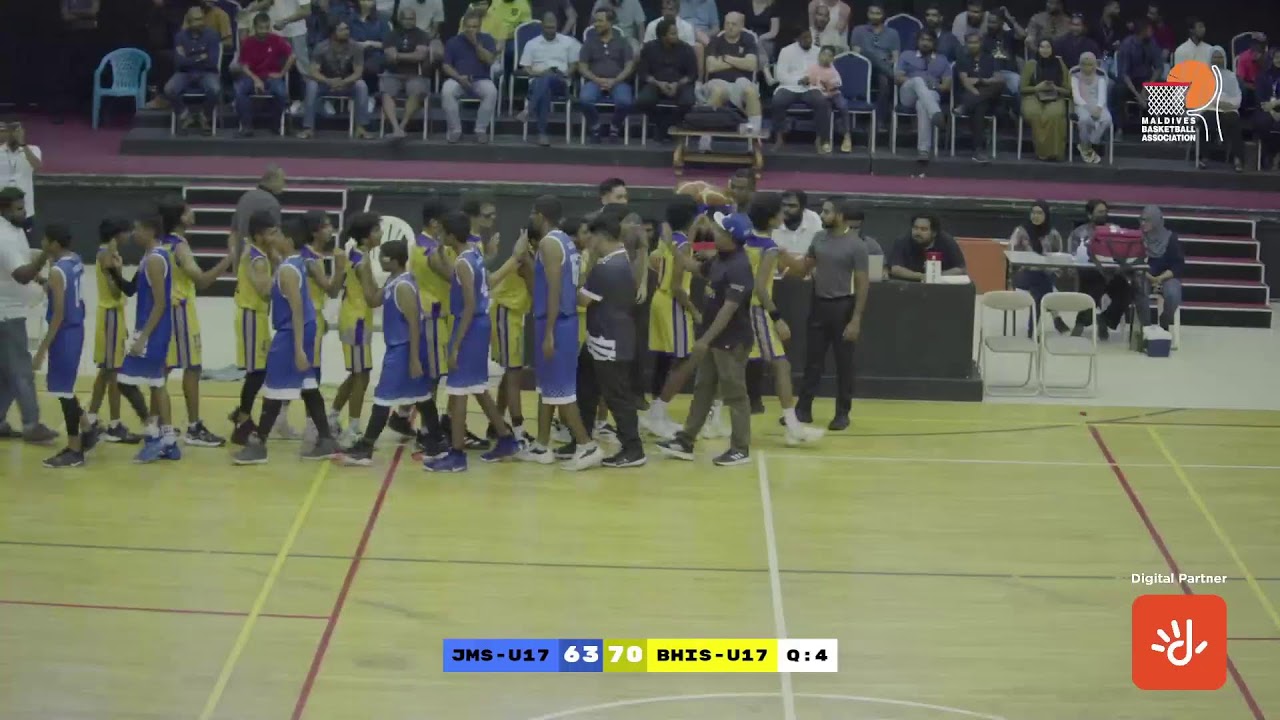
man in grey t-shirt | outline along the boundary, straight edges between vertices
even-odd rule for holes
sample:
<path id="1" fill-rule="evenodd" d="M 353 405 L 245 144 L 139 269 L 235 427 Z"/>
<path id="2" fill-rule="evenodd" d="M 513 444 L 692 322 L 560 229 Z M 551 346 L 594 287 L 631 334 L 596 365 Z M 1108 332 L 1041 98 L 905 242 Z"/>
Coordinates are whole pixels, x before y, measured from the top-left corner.
<path id="1" fill-rule="evenodd" d="M 801 422 L 812 422 L 812 404 L 820 383 L 828 349 L 834 352 L 837 386 L 835 415 L 827 428 L 835 432 L 848 428 L 854 385 L 854 351 L 869 293 L 868 245 L 859 234 L 864 215 L 852 200 L 830 199 L 823 203 L 821 214 L 824 230 L 818 233 L 808 251 L 806 267 L 812 273 L 813 293 L 807 325 L 805 365 L 796 412 Z"/>
<path id="2" fill-rule="evenodd" d="M 238 201 L 232 218 L 231 229 L 237 251 L 233 268 L 238 267 L 238 254 L 242 246 L 251 236 L 248 229 L 249 219 L 257 213 L 267 212 L 278 225 L 281 221 L 282 208 L 278 198 L 285 188 L 286 176 L 282 168 L 272 164 L 263 174 L 257 187 L 245 192 Z M 263 247 L 264 252 L 270 250 Z"/>

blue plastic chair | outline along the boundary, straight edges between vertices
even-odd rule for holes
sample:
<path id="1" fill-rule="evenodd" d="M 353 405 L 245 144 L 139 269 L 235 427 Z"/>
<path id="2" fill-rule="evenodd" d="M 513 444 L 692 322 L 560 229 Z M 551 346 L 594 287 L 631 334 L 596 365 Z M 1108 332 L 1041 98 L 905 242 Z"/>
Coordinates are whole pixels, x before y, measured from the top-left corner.
<path id="1" fill-rule="evenodd" d="M 508 87 L 508 113 L 514 115 L 515 89 L 518 80 L 530 81 L 527 73 L 522 69 L 521 62 L 525 44 L 542 34 L 541 20 L 532 20 L 522 24 L 516 28 L 514 36 L 514 47 L 515 55 L 511 77 L 511 81 Z"/>
<path id="2" fill-rule="evenodd" d="M 885 24 L 896 31 L 899 37 L 900 49 L 914 49 L 916 45 L 916 37 L 923 27 L 923 22 L 915 17 L 905 13 L 899 13 L 886 19 Z"/>
<path id="3" fill-rule="evenodd" d="M 877 132 L 875 106 L 871 101 L 871 90 L 872 66 L 869 59 L 859 53 L 847 52 L 839 55 L 833 59 L 833 65 L 841 77 L 841 93 L 846 101 L 850 123 L 849 130 L 851 135 L 856 127 L 856 116 L 861 115 L 870 116 L 869 147 L 871 153 L 875 153 L 876 149 Z"/>
<path id="4" fill-rule="evenodd" d="M 135 113 L 144 107 L 147 84 L 147 77 L 153 61 L 146 52 L 135 48 L 119 48 L 105 55 L 94 73 L 93 107 L 92 114 L 93 128 L 98 129 L 102 98 L 115 97 L 132 97 L 135 102 Z M 110 87 L 103 87 L 103 72 L 110 67 L 112 83 Z"/>

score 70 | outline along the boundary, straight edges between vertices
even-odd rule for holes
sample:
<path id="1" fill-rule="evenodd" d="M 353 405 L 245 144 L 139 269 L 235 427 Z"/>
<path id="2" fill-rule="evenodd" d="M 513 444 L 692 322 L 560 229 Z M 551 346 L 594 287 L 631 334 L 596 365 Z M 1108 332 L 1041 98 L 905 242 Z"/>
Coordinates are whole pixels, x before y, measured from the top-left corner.
<path id="1" fill-rule="evenodd" d="M 611 645 L 606 648 L 610 655 L 609 663 L 621 663 L 625 654 L 626 662 L 638 663 L 642 661 L 644 652 L 642 647 L 634 645 L 629 646 Z M 599 658 L 598 647 L 593 645 L 585 645 L 580 648 L 575 645 L 569 645 L 563 655 L 564 662 L 575 663 L 581 661 L 594 664 Z"/>

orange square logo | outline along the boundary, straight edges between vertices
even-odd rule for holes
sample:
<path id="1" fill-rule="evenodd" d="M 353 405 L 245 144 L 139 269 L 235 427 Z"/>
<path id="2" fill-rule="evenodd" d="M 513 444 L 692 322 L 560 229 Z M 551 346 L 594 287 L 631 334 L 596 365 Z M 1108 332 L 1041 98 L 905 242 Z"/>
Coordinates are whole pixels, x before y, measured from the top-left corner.
<path id="1" fill-rule="evenodd" d="M 1135 599 L 1132 608 L 1132 675 L 1134 684 L 1142 690 L 1217 690 L 1225 684 L 1227 676 L 1227 610 L 1225 600 L 1217 595 L 1143 595 Z"/>

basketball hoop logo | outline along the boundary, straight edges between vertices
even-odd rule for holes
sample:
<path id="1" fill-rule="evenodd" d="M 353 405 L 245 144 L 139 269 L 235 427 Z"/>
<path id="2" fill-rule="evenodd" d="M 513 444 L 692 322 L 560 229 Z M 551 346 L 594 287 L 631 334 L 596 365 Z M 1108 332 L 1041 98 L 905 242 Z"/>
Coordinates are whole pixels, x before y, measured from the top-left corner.
<path id="1" fill-rule="evenodd" d="M 1221 76 L 1219 68 L 1194 60 L 1186 60 L 1179 63 L 1170 71 L 1167 82 L 1152 82 L 1143 84 L 1148 94 L 1148 109 L 1142 123 L 1142 140 L 1148 142 L 1194 142 L 1203 123 L 1205 137 L 1209 136 L 1210 123 L 1203 113 L 1209 111 L 1214 113 L 1214 128 L 1221 143 L 1222 133 L 1217 114 L 1221 92 Z"/>

